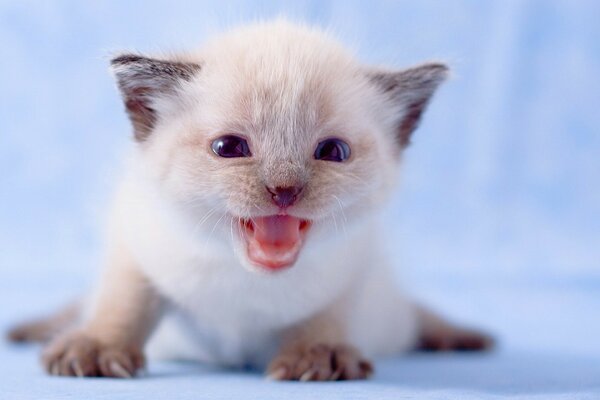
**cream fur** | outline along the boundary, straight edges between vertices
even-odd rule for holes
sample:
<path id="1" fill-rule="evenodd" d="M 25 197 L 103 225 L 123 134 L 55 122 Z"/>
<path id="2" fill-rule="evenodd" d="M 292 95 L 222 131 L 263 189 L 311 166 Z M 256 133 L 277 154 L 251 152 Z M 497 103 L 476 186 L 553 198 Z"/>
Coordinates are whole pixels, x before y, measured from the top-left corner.
<path id="1" fill-rule="evenodd" d="M 402 141 L 398 136 L 399 129 L 409 135 L 430 97 L 447 72 L 445 67 L 434 63 L 403 72 L 389 73 L 363 66 L 322 31 L 278 21 L 239 29 L 210 43 L 200 51 L 166 59 L 178 63 L 174 68 L 160 64 L 145 76 L 145 65 L 132 66 L 127 57 L 112 65 L 126 100 L 143 83 L 153 116 L 145 121 L 146 113 L 133 122 L 143 128 L 118 190 L 111 218 L 106 271 L 79 333 L 106 345 L 140 348 L 162 315 L 162 323 L 149 345 L 153 353 L 171 357 L 199 359 L 226 365 L 264 365 L 281 349 L 320 343 L 352 345 L 367 356 L 396 354 L 416 345 L 419 327 L 416 309 L 394 286 L 389 263 L 380 250 L 377 210 L 395 185 Z M 265 186 L 288 186 L 305 185 L 302 198 L 288 213 L 314 222 L 298 260 L 290 270 L 267 274 L 248 262 L 239 235 L 239 219 L 276 214 L 278 210 L 265 190 Z M 226 132 L 246 136 L 254 156 L 249 158 L 222 159 L 211 153 L 210 142 Z M 329 136 L 340 136 L 352 146 L 351 160 L 341 163 L 313 160 L 315 144 Z M 58 354 L 69 353 L 64 341 L 49 354 L 48 369 L 55 372 Z M 124 376 L 121 360 L 111 373 Z M 171 75 L 154 80 L 157 68 Z"/>

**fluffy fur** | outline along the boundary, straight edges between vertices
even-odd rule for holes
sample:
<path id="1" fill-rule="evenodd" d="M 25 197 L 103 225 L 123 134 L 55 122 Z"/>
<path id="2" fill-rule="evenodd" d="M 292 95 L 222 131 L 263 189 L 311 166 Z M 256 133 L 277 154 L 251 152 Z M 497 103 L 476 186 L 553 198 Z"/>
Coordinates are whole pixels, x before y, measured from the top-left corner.
<path id="1" fill-rule="evenodd" d="M 52 340 L 45 351 L 44 364 L 51 374 L 131 377 L 143 364 L 143 349 L 149 337 L 148 350 L 172 357 L 197 359 L 232 366 L 249 365 L 266 366 L 274 379 L 326 380 L 366 378 L 373 371 L 367 357 L 395 354 L 417 347 L 479 349 L 490 344 L 486 336 L 452 326 L 408 301 L 394 286 L 389 263 L 379 248 L 380 234 L 375 211 L 393 190 L 401 156 L 430 98 L 447 73 L 445 65 L 433 63 L 395 72 L 363 66 L 322 31 L 278 21 L 236 30 L 208 44 L 198 52 L 160 59 L 128 54 L 113 59 L 112 66 L 138 141 L 115 199 L 110 226 L 105 273 L 81 322 Z M 303 186 L 302 196 L 286 213 L 312 222 L 297 263 L 284 271 L 267 272 L 248 261 L 239 222 L 280 213 L 265 187 Z M 253 157 L 227 159 L 214 156 L 209 145 L 216 137 L 233 132 L 247 139 Z M 331 136 L 343 138 L 352 148 L 351 159 L 338 163 L 313 159 L 316 143 Z M 21 330 L 20 339 L 27 339 L 27 329 Z"/>

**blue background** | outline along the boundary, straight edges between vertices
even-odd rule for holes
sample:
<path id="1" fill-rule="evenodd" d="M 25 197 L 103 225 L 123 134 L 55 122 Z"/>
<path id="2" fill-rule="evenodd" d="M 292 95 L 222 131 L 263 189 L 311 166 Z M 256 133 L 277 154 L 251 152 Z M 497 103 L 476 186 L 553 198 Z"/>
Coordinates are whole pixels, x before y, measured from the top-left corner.
<path id="1" fill-rule="evenodd" d="M 388 244 L 395 255 L 404 286 L 418 297 L 461 321 L 486 327 L 500 336 L 502 351 L 552 352 L 600 359 L 600 147 L 600 1 L 340 1 L 279 2 L 137 1 L 126 2 L 28 1 L 0 1 L 0 325 L 49 309 L 83 291 L 94 275 L 101 246 L 102 219 L 121 157 L 131 145 L 130 128 L 107 67 L 111 52 L 127 49 L 145 52 L 196 48 L 212 35 L 243 22 L 280 16 L 328 27 L 365 62 L 401 67 L 432 59 L 448 61 L 454 77 L 441 88 L 406 154 L 401 190 L 387 211 Z M 591 386 L 600 389 L 599 373 Z"/>

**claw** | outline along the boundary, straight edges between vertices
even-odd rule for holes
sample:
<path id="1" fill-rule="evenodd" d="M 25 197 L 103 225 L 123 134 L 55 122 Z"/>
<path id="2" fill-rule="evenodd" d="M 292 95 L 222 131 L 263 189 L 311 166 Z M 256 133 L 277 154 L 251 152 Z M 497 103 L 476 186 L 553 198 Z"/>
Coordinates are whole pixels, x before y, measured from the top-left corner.
<path id="1" fill-rule="evenodd" d="M 71 363 L 71 367 L 73 371 L 77 377 L 85 377 L 85 374 L 78 360 L 73 360 Z"/>
<path id="2" fill-rule="evenodd" d="M 287 368 L 283 366 L 277 368 L 273 371 L 267 375 L 267 379 L 272 380 L 283 380 L 287 373 Z"/>
<path id="3" fill-rule="evenodd" d="M 373 375 L 374 371 L 373 367 L 370 363 L 366 362 L 362 362 L 360 366 L 364 379 L 368 379 L 369 378 Z"/>
<path id="4" fill-rule="evenodd" d="M 299 381 L 305 382 L 308 381 L 313 380 L 317 373 L 317 371 L 313 369 L 310 369 L 304 373 L 300 376 Z"/>
<path id="5" fill-rule="evenodd" d="M 342 375 L 343 371 L 342 369 L 338 369 L 330 376 L 329 380 L 334 381 L 340 380 L 339 379 L 341 375 Z"/>
<path id="6" fill-rule="evenodd" d="M 60 374 L 60 370 L 59 363 L 57 362 L 53 362 L 55 363 L 52 363 L 49 369 L 50 369 L 50 374 L 52 375 L 59 376 Z"/>
<path id="7" fill-rule="evenodd" d="M 117 361 L 112 361 L 110 362 L 109 367 L 110 369 L 116 377 L 125 378 L 132 378 L 132 374 L 122 365 Z"/>

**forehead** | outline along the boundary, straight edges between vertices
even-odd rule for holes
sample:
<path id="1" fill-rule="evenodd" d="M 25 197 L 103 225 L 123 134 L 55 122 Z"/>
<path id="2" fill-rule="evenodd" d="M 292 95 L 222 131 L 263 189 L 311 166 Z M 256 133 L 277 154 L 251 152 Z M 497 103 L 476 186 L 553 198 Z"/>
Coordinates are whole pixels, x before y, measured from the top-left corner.
<path id="1" fill-rule="evenodd" d="M 240 90 L 232 94 L 231 106 L 235 109 L 241 122 L 255 137 L 260 138 L 285 141 L 308 139 L 317 136 L 330 125 L 335 111 L 336 93 L 324 77 L 299 73 L 293 70 L 289 75 L 271 76 L 254 79 L 247 83 L 239 85 Z"/>
<path id="2" fill-rule="evenodd" d="M 280 146 L 300 145 L 304 142 L 313 143 L 318 137 L 337 134 L 337 130 L 359 111 L 358 80 L 357 67 L 348 59 L 339 55 L 313 50 L 309 52 L 305 49 L 275 49 L 266 47 L 260 51 L 245 51 L 213 58 L 207 62 L 202 83 L 204 90 L 204 115 L 211 118 L 215 128 L 248 135 L 254 140 Z"/>

